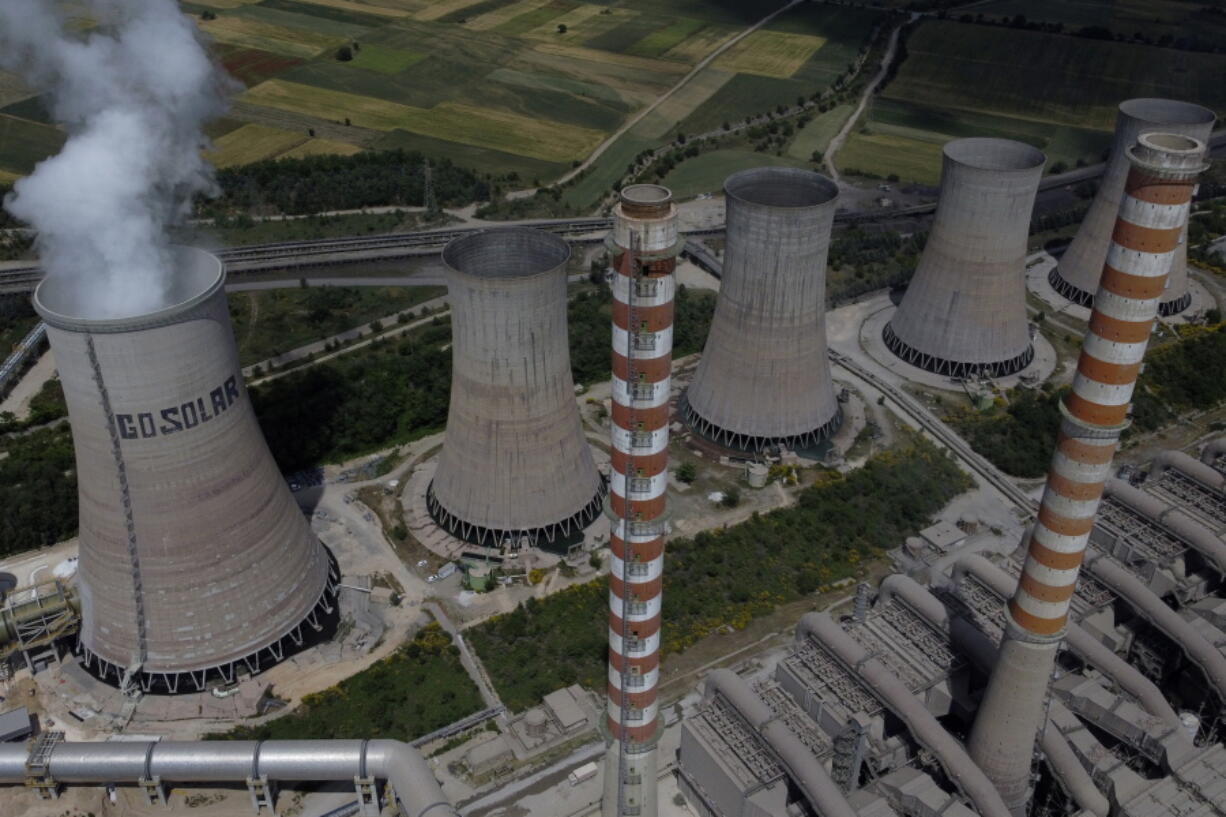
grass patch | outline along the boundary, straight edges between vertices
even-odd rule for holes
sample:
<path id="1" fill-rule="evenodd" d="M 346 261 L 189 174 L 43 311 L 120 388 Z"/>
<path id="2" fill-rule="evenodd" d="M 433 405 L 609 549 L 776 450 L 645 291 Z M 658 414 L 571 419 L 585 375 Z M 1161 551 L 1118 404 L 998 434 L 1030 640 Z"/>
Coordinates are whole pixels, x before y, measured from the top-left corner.
<path id="1" fill-rule="evenodd" d="M 678 198 L 686 198 L 702 193 L 722 191 L 724 180 L 731 174 L 741 170 L 757 167 L 775 166 L 796 167 L 809 167 L 810 163 L 787 156 L 781 157 L 743 149 L 723 149 L 708 152 L 687 160 L 671 172 L 664 180 L 664 185 L 670 188 Z"/>
<path id="2" fill-rule="evenodd" d="M 375 71 L 385 74 L 397 74 L 426 58 L 427 54 L 383 47 L 377 44 L 366 44 L 354 53 L 351 63 L 354 67 Z"/>
<path id="3" fill-rule="evenodd" d="M 401 149 L 420 152 L 433 158 L 447 158 L 459 166 L 497 175 L 514 174 L 526 182 L 536 179 L 547 181 L 557 177 L 567 169 L 568 165 L 520 156 L 493 149 L 457 143 L 400 130 L 396 130 L 385 135 L 375 146 L 378 150 Z"/>
<path id="4" fill-rule="evenodd" d="M 305 134 L 292 132 L 257 124 L 247 124 L 213 141 L 213 150 L 209 152 L 208 157 L 213 164 L 219 167 L 247 164 L 265 159 L 272 158 L 303 144 L 308 138 Z"/>
<path id="5" fill-rule="evenodd" d="M 801 493 L 796 506 L 759 515 L 728 529 L 670 541 L 665 555 L 662 648 L 664 656 L 679 653 L 726 627 L 739 630 L 785 603 L 796 601 L 858 571 L 865 564 L 929 524 L 934 513 L 973 484 L 946 455 L 920 439 L 909 448 L 872 457 L 865 467 L 843 477 L 831 474 Z M 544 694 L 566 684 L 581 683 L 596 689 L 604 688 L 607 641 L 606 583 L 602 580 L 571 588 L 541 601 L 531 600 L 510 614 L 500 615 L 466 632 L 506 706 L 518 711 L 536 704 Z"/>
<path id="6" fill-rule="evenodd" d="M 356 154 L 362 151 L 361 147 L 342 142 L 324 139 L 311 139 L 279 155 L 278 158 L 302 158 L 323 155 L 339 155 L 344 156 Z"/>
<path id="7" fill-rule="evenodd" d="M 866 133 L 856 132 L 849 137 L 836 157 L 836 165 L 847 173 L 857 170 L 883 176 L 895 174 L 904 179 L 930 185 L 939 184 L 943 143 L 881 133 Z"/>
<path id="8" fill-rule="evenodd" d="M 412 308 L 423 302 L 445 294 L 445 287 L 361 287 L 345 288 L 328 286 L 299 289 L 271 290 L 235 293 L 228 296 L 242 365 L 248 365 L 363 324 Z"/>
<path id="9" fill-rule="evenodd" d="M 277 80 L 269 80 L 244 94 L 241 100 L 251 103 L 331 119 L 346 116 L 357 126 L 386 131 L 399 129 L 449 141 L 500 150 L 546 161 L 566 161 L 584 156 L 600 142 L 603 134 L 598 131 L 455 103 L 444 103 L 431 109 L 418 108 L 366 97 Z"/>
<path id="10" fill-rule="evenodd" d="M 826 42 L 824 38 L 806 34 L 797 34 L 761 29 L 752 33 L 733 46 L 716 60 L 715 66 L 731 71 L 783 79 L 791 78 Z"/>
<path id="11" fill-rule="evenodd" d="M 17 174 L 27 174 L 33 170 L 34 165 L 59 151 L 66 138 L 62 132 L 51 126 L 7 115 L 0 115 L 0 167 Z"/>
<path id="12" fill-rule="evenodd" d="M 590 40 L 615 27 L 636 14 L 625 9 L 589 4 L 581 4 L 575 8 L 523 33 L 526 38 L 551 41 L 561 39 L 566 41 L 587 44 Z M 568 29 L 564 36 L 557 31 L 557 25 L 565 25 Z"/>
<path id="13" fill-rule="evenodd" d="M 475 31 L 487 31 L 511 22 L 522 16 L 529 14 L 549 5 L 552 0 L 516 0 L 470 18 L 464 23 L 465 27 Z M 525 29 L 535 26 L 527 26 Z"/>
<path id="14" fill-rule="evenodd" d="M 296 28 L 291 28 L 233 15 L 226 14 L 207 21 L 196 17 L 197 26 L 218 42 L 300 58 L 311 58 L 346 41 L 346 37 Z"/>
<path id="15" fill-rule="evenodd" d="M 786 155 L 797 160 L 809 161 L 815 151 L 826 152 L 830 142 L 842 127 L 855 108 L 852 104 L 838 105 L 827 112 L 819 114 L 802 129 L 798 130 L 786 151 Z"/>
<path id="16" fill-rule="evenodd" d="M 682 75 L 688 72 L 686 66 L 667 60 L 646 58 L 557 43 L 540 42 L 533 48 L 541 53 L 554 55 L 585 62 L 592 62 L 607 66 L 625 67 L 642 71 L 666 75 Z"/>
<path id="17" fill-rule="evenodd" d="M 650 33 L 642 38 L 626 49 L 626 53 L 644 57 L 660 57 L 687 39 L 706 26 L 705 21 L 686 18 L 679 18 L 668 25 Z"/>
<path id="18" fill-rule="evenodd" d="M 358 38 L 370 29 L 371 24 L 379 25 L 383 21 L 376 17 L 357 17 L 346 12 L 334 10 L 329 16 L 327 7 L 314 7 L 310 5 L 293 5 L 285 3 L 272 3 L 263 2 L 258 5 L 248 5 L 235 12 L 237 16 L 248 19 L 296 30 L 304 30 L 328 37 Z M 324 15 L 311 13 L 323 10 Z"/>
<path id="19" fill-rule="evenodd" d="M 261 5 L 268 6 L 284 7 L 292 4 L 301 6 L 303 11 L 324 18 L 341 22 L 367 23 L 379 18 L 383 21 L 402 18 L 410 16 L 410 12 L 404 9 L 377 4 L 353 2 L 346 0 L 301 0 L 300 4 L 289 0 L 262 0 Z"/>
<path id="20" fill-rule="evenodd" d="M 584 176 L 563 192 L 562 199 L 567 205 L 581 212 L 587 212 L 594 208 L 605 196 L 611 193 L 626 173 L 631 162 L 641 151 L 654 147 L 656 141 L 636 135 L 633 129 L 610 145 L 586 171 Z"/>
<path id="21" fill-rule="evenodd" d="M 689 63 L 697 63 L 710 54 L 738 33 L 737 29 L 716 25 L 710 25 L 683 40 L 663 54 L 663 58 L 676 60 Z"/>
<path id="22" fill-rule="evenodd" d="M 737 75 L 733 73 L 715 68 L 707 68 L 692 79 L 645 117 L 634 128 L 635 132 L 644 136 L 656 139 L 664 137 L 669 131 L 703 105 Z"/>
<path id="23" fill-rule="evenodd" d="M 411 741 L 476 712 L 483 708 L 480 693 L 462 666 L 458 649 L 440 625 L 433 622 L 420 630 L 412 640 L 393 654 L 323 692 L 305 695 L 300 706 L 292 713 L 255 726 L 240 726 L 226 733 L 205 736 L 215 740 L 358 739 L 389 739 Z"/>

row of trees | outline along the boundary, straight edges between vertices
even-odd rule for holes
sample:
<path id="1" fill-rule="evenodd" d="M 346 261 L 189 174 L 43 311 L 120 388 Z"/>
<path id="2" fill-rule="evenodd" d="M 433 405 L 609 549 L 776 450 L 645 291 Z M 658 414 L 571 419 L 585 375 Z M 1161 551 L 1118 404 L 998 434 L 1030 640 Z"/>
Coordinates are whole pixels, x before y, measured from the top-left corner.
<path id="1" fill-rule="evenodd" d="M 425 206 L 425 156 L 419 152 L 397 149 L 386 151 L 365 151 L 349 156 L 325 155 L 288 159 L 274 159 L 218 170 L 217 178 L 221 193 L 216 199 L 201 199 L 197 206 L 199 215 L 206 217 L 225 215 L 232 212 L 273 212 L 289 214 L 305 214 L 380 206 Z M 440 206 L 459 206 L 486 199 L 489 194 L 488 182 L 470 170 L 455 165 L 447 159 L 431 158 L 431 175 L 435 198 Z"/>
<path id="2" fill-rule="evenodd" d="M 666 552 L 662 643 L 664 655 L 682 652 L 702 638 L 728 628 L 741 629 L 758 617 L 859 572 L 861 566 L 929 524 L 932 516 L 951 499 L 971 487 L 970 479 L 945 454 L 918 438 L 905 450 L 882 453 L 849 475 L 825 474 L 817 484 L 802 491 L 795 506 L 753 516 L 739 525 L 670 541 Z M 599 689 L 603 684 L 607 637 L 605 581 L 597 580 L 527 604 L 467 631 L 503 701 L 516 711 L 536 704 L 544 694 L 566 684 L 580 683 Z"/>

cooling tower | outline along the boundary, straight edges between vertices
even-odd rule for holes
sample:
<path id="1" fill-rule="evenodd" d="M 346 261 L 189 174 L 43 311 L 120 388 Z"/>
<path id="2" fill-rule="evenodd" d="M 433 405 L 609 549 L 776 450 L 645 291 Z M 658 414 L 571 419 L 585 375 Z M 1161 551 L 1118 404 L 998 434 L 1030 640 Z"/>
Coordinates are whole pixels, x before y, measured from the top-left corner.
<path id="1" fill-rule="evenodd" d="M 116 319 L 92 319 L 74 280 L 52 277 L 42 281 L 33 302 L 45 322 L 65 394 L 74 438 L 80 505 L 79 591 L 83 620 L 80 638 L 86 665 L 127 685 L 178 691 L 181 682 L 200 690 L 212 672 L 230 681 L 240 666 L 256 672 L 262 662 L 281 658 L 286 638 L 301 644 L 303 623 L 319 628 L 318 613 L 330 611 L 335 586 L 329 556 L 314 536 L 278 470 L 261 433 L 243 381 L 223 286 L 225 277 L 220 261 L 204 251 L 181 249 L 169 277 L 165 306 L 154 312 Z"/>
<path id="2" fill-rule="evenodd" d="M 1121 433 L 1129 424 L 1130 402 L 1190 205 L 1195 180 L 1204 167 L 1202 142 L 1179 134 L 1147 133 L 1126 154 L 1131 166 L 1093 308 L 1071 391 L 1061 404 L 1062 422 L 1038 515 L 1019 582 L 1005 614 L 1006 625 L 994 671 L 978 711 L 967 745 L 974 761 L 988 775 L 1015 814 L 1026 814 L 1036 733 L 1045 719 L 1050 684 L 1082 563 Z"/>
<path id="3" fill-rule="evenodd" d="M 935 373 L 959 378 L 983 374 L 996 377 L 1017 373 L 1031 362 L 1033 354 L 1026 312 L 1025 261 L 1030 218 L 1045 159 L 1039 149 L 1005 139 L 973 138 L 954 140 L 945 145 L 939 205 L 922 256 L 898 310 L 884 329 L 884 339 L 890 350 L 905 362 Z"/>
<path id="4" fill-rule="evenodd" d="M 758 451 L 774 445 L 804 449 L 832 435 L 842 418 L 830 375 L 825 332 L 825 279 L 827 255 L 838 193 L 837 185 L 817 173 L 793 168 L 760 168 L 736 173 L 726 180 L 727 222 L 725 261 L 716 310 L 700 364 L 686 394 L 684 411 L 688 423 L 704 437 L 733 448 Z"/>
<path id="5" fill-rule="evenodd" d="M 1129 172 L 1128 150 L 1142 133 L 1159 131 L 1189 136 L 1203 142 L 1209 138 L 1215 119 L 1214 112 L 1198 105 L 1174 100 L 1139 98 L 1120 103 L 1112 150 L 1096 196 L 1073 241 L 1049 275 L 1049 282 L 1058 293 L 1081 306 L 1090 306 L 1099 281 L 1111 242 L 1112 230 L 1124 193 L 1125 180 Z M 1177 314 L 1188 307 L 1191 297 L 1188 287 L 1186 229 L 1173 258 L 1166 290 L 1160 302 L 1159 314 L 1164 317 Z"/>
<path id="6" fill-rule="evenodd" d="M 444 250 L 453 335 L 451 396 L 445 442 L 427 497 L 431 513 L 452 534 L 474 543 L 496 545 L 506 539 L 553 542 L 580 530 L 601 512 L 605 487 L 582 429 L 569 361 L 566 266 L 570 256 L 569 245 L 559 237 L 538 230 L 512 228 L 483 231 L 453 240 Z"/>

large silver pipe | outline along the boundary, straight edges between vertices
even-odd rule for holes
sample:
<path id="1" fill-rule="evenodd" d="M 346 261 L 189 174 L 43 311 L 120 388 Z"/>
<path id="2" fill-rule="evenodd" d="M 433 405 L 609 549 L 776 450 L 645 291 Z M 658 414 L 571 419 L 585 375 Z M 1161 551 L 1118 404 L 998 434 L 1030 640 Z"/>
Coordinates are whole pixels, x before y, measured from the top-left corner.
<path id="1" fill-rule="evenodd" d="M 1184 540 L 1211 564 L 1218 573 L 1226 578 L 1226 545 L 1215 534 L 1184 511 L 1147 492 L 1135 488 L 1124 480 L 1112 479 L 1107 482 L 1104 493 L 1144 517 L 1166 528 Z M 1195 465 L 1221 477 L 1216 470 L 1188 458 Z M 1191 477 L 1203 482 L 1200 476 L 1189 473 L 1179 466 L 1167 466 L 1174 467 Z"/>
<path id="2" fill-rule="evenodd" d="M 1137 700 L 1144 709 L 1171 727 L 1181 728 L 1178 716 L 1158 687 L 1151 681 L 1079 625 L 1069 621 L 1067 626 L 1066 643 L 1073 652 L 1100 671 Z M 1017 583 L 1016 579 L 981 555 L 968 553 L 957 561 L 954 568 L 954 581 L 959 583 L 967 572 L 983 582 L 1002 599 L 1010 599 Z"/>
<path id="3" fill-rule="evenodd" d="M 887 604 L 896 597 L 935 628 L 947 635 L 954 647 L 968 656 L 982 672 L 990 673 L 996 662 L 997 647 L 989 636 L 962 617 L 951 618 L 947 608 L 927 589 L 906 575 L 895 574 L 888 577 L 881 583 L 879 603 Z M 1110 803 L 1080 763 L 1067 739 L 1058 727 L 1049 719 L 1041 734 L 1040 746 L 1054 773 L 1069 794 L 1080 807 L 1099 817 L 1109 817 Z"/>
<path id="4" fill-rule="evenodd" d="M 972 802 L 982 817 L 1011 817 L 1011 813 L 1000 794 L 985 774 L 972 760 L 961 743 L 954 739 L 913 694 L 884 664 L 853 639 L 827 613 L 810 613 L 803 617 L 798 626 L 798 635 L 813 637 L 848 667 L 854 668 L 857 675 L 906 726 L 914 738 L 936 756 L 946 774 Z"/>
<path id="5" fill-rule="evenodd" d="M 129 783 L 159 778 L 165 783 L 241 783 L 265 775 L 270 781 L 345 781 L 368 777 L 389 782 L 407 817 L 458 817 L 419 751 L 405 743 L 389 740 L 287 740 L 283 741 L 97 742 L 63 742 L 53 748 L 49 762 L 49 774 L 56 782 L 99 785 Z M 28 747 L 22 744 L 0 744 L 0 783 L 25 783 Z"/>
<path id="6" fill-rule="evenodd" d="M 856 817 L 856 813 L 821 762 L 771 711 L 748 687 L 742 679 L 730 670 L 718 669 L 706 675 L 707 690 L 719 693 L 769 744 L 814 809 L 823 817 Z"/>
<path id="7" fill-rule="evenodd" d="M 1161 477 L 1167 470 L 1173 469 L 1189 478 L 1201 483 L 1207 487 L 1222 492 L 1226 492 L 1226 476 L 1215 469 L 1183 452 L 1176 450 L 1169 450 L 1161 453 L 1154 459 L 1151 470 L 1151 476 L 1155 478 Z"/>
<path id="8" fill-rule="evenodd" d="M 1206 465 L 1214 467 L 1219 457 L 1226 454 L 1226 436 L 1222 436 L 1211 441 L 1206 445 L 1201 454 L 1201 462 Z"/>
<path id="9" fill-rule="evenodd" d="M 1146 620 L 1160 630 L 1180 646 L 1188 657 L 1204 671 L 1208 681 L 1222 697 L 1226 699 L 1226 659 L 1216 646 L 1208 641 L 1133 574 L 1109 557 L 1090 552 L 1086 558 L 1091 574 L 1126 601 Z"/>

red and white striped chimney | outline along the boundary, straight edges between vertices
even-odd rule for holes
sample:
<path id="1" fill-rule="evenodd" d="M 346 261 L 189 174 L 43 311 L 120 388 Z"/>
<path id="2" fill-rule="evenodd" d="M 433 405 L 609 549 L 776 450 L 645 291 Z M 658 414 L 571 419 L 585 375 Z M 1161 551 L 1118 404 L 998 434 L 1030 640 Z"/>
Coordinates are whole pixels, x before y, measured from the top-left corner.
<path id="1" fill-rule="evenodd" d="M 623 190 L 614 213 L 614 228 L 608 244 L 613 257 L 612 396 L 612 477 L 608 509 L 612 522 L 609 604 L 608 728 L 610 741 L 605 773 L 603 814 L 607 817 L 656 817 L 656 786 L 659 725 L 657 706 L 671 377 L 676 258 L 683 246 L 677 230 L 677 212 L 670 190 L 656 185 L 633 185 Z"/>
<path id="2" fill-rule="evenodd" d="M 995 783 L 1012 810 L 1022 815 L 1027 805 L 1035 738 L 1046 710 L 1045 697 L 1087 544 L 1121 433 L 1127 427 L 1130 402 L 1182 229 L 1186 224 L 1196 178 L 1204 168 L 1204 143 L 1190 137 L 1166 133 L 1143 134 L 1128 152 L 1131 168 L 1071 391 L 1062 405 L 1063 419 L 1038 516 L 1018 587 L 1008 606 L 1007 625 L 998 660 L 969 738 L 970 755 Z"/>

